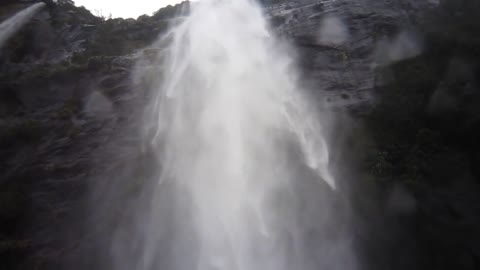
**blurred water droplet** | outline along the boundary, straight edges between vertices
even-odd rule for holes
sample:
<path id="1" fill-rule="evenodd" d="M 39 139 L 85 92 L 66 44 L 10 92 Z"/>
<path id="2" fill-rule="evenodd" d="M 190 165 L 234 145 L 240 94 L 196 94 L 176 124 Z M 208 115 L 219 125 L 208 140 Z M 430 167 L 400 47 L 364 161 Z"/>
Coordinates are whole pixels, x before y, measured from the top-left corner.
<path id="1" fill-rule="evenodd" d="M 102 118 L 111 116 L 111 115 L 113 111 L 113 105 L 111 101 L 101 93 L 97 91 L 95 91 L 88 97 L 86 102 L 85 105 L 85 111 L 89 116 Z"/>
<path id="2" fill-rule="evenodd" d="M 349 38 L 349 32 L 347 27 L 341 19 L 337 17 L 333 16 L 325 17 L 321 23 L 320 28 L 318 34 L 318 43 L 325 45 L 340 45 L 347 42 Z"/>
<path id="3" fill-rule="evenodd" d="M 378 65 L 388 65 L 400 61 L 415 57 L 422 53 L 422 45 L 420 39 L 415 35 L 409 32 L 404 31 L 400 33 L 390 40 L 385 39 L 378 42 L 377 47 L 375 53 L 375 60 Z"/>

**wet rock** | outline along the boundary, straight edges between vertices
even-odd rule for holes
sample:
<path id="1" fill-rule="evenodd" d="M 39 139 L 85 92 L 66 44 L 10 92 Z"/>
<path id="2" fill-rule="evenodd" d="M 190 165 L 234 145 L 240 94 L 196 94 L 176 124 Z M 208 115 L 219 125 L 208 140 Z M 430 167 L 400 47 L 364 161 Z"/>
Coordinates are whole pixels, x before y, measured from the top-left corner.
<path id="1" fill-rule="evenodd" d="M 101 88 L 105 88 L 110 89 L 115 87 L 121 84 L 125 84 L 125 80 L 128 79 L 128 74 L 122 73 L 118 73 L 120 74 L 114 74 L 109 76 L 105 76 L 99 83 L 99 85 Z"/>

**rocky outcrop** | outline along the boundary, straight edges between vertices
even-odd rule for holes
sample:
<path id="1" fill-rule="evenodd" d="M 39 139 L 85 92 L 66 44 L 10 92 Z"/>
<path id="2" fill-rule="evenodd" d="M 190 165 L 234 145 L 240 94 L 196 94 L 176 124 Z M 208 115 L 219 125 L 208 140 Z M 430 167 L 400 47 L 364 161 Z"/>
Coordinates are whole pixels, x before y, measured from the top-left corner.
<path id="1" fill-rule="evenodd" d="M 300 65 L 305 72 L 305 80 L 308 80 L 309 88 L 314 89 L 318 94 L 318 98 L 325 100 L 335 107 L 360 106 L 371 104 L 374 100 L 373 90 L 379 82 L 376 70 L 383 60 L 380 54 L 390 50 L 391 43 L 420 42 L 419 40 L 405 41 L 409 38 L 413 38 L 414 34 L 409 32 L 413 27 L 416 11 L 428 9 L 428 4 L 422 1 L 413 2 L 407 1 L 361 1 L 339 0 L 326 0 L 322 1 L 286 1 L 282 4 L 269 6 L 268 11 L 272 22 L 279 33 L 294 43 L 299 50 L 300 58 Z M 381 44 L 388 44 L 385 48 L 381 48 Z M 399 48 L 405 44 L 398 44 Z M 411 46 L 420 46 L 419 43 Z"/>
<path id="2" fill-rule="evenodd" d="M 131 72 L 140 50 L 165 31 L 174 15 L 185 9 L 185 4 L 160 10 L 153 16 L 142 16 L 138 20 L 110 19 L 96 17 L 84 8 L 76 7 L 68 0 L 50 4 L 10 40 L 0 55 L 0 171 L 0 268 L 13 269 L 62 269 L 62 265 L 78 265 L 80 270 L 82 263 L 95 263 L 91 260 L 83 260 L 77 264 L 78 252 L 84 244 L 88 244 L 82 231 L 87 219 L 81 214 L 87 204 L 89 179 L 101 181 L 110 171 L 117 171 L 120 165 L 130 162 L 133 167 L 141 155 L 139 118 L 142 112 L 145 95 L 141 90 L 132 87 Z M 9 5 L 0 6 L 0 10 L 8 17 L 30 4 L 13 0 Z M 91 164 L 104 164 L 97 167 Z"/>

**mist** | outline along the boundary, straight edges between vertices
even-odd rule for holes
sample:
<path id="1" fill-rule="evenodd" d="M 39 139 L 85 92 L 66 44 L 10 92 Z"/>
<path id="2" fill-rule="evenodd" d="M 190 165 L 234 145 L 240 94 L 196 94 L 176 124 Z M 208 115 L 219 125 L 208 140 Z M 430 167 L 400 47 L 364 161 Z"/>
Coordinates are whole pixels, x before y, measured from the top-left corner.
<path id="1" fill-rule="evenodd" d="M 370 270 L 477 269 L 479 264 L 480 209 L 478 201 L 480 190 L 480 79 L 479 1 L 376 0 L 279 0 L 201 0 L 171 4 L 164 1 L 132 1 L 8 0 L 0 3 L 0 216 L 0 268 L 12 270 L 193 270 Z"/>

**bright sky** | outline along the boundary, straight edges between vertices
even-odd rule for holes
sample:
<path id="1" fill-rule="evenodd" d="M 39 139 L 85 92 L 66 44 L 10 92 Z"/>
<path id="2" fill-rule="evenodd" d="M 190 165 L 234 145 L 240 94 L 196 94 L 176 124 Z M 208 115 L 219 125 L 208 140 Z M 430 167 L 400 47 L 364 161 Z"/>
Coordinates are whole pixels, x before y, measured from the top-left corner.
<path id="1" fill-rule="evenodd" d="M 111 14 L 113 18 L 119 17 L 126 18 L 136 18 L 144 14 L 150 15 L 162 7 L 182 2 L 182 0 L 74 0 L 76 6 L 84 6 L 88 9 L 95 15 L 99 15 L 98 12 L 100 12 L 103 16 L 107 17 Z"/>

